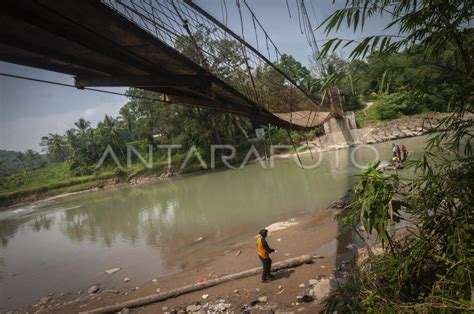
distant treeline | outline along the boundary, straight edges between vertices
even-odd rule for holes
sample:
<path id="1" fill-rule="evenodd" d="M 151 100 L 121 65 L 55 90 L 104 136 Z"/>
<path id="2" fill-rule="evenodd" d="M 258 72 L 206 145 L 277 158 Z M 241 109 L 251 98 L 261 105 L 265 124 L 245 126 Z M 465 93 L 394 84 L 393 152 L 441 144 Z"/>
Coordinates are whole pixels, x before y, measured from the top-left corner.
<path id="1" fill-rule="evenodd" d="M 0 175 L 5 175 L 20 169 L 27 168 L 36 168 L 44 166 L 48 163 L 48 156 L 44 155 L 41 155 L 33 150 L 30 149 L 24 152 L 9 151 L 4 149 L 0 151 Z"/>

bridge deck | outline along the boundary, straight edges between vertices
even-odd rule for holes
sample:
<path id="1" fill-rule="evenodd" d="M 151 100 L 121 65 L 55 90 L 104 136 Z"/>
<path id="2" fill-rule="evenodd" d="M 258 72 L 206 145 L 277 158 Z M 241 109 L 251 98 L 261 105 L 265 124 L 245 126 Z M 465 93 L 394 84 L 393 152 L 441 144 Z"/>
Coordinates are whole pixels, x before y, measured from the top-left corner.
<path id="1" fill-rule="evenodd" d="M 0 4 L 0 60 L 73 75 L 86 85 L 103 86 L 133 86 L 166 94 L 166 99 L 174 103 L 196 106 L 247 116 L 260 123 L 270 123 L 288 128 L 304 128 L 318 125 L 328 116 L 330 112 L 318 112 L 318 117 L 311 120 L 295 119 L 292 114 L 273 114 L 246 97 L 218 78 L 206 72 L 203 68 L 99 1 L 90 0 L 74 1 L 40 0 L 2 0 Z"/>

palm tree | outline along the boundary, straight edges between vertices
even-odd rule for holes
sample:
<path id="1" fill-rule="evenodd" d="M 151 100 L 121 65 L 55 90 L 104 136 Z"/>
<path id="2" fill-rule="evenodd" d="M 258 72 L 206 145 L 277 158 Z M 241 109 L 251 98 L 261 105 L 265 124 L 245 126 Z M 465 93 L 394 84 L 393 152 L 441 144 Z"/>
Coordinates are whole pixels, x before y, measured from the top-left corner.
<path id="1" fill-rule="evenodd" d="M 76 130 L 71 128 L 71 129 L 66 130 L 65 135 L 65 136 L 67 140 L 70 144 L 74 144 L 77 138 L 76 135 Z"/>
<path id="2" fill-rule="evenodd" d="M 134 125 L 136 120 L 136 116 L 132 110 L 129 110 L 127 106 L 125 106 L 120 109 L 120 115 L 121 121 L 125 124 L 125 128 L 126 128 L 129 134 L 132 141 L 134 141 Z"/>
<path id="3" fill-rule="evenodd" d="M 68 149 L 68 145 L 66 140 L 65 137 L 59 134 L 52 134 L 50 133 L 49 135 L 42 138 L 42 146 L 46 146 L 47 148 L 48 153 L 49 153 L 53 160 L 60 161 L 67 159 L 68 155 L 67 153 Z"/>
<path id="4" fill-rule="evenodd" d="M 92 145 L 93 147 L 93 142 L 90 138 L 89 134 L 92 129 L 90 127 L 91 123 L 83 118 L 81 118 L 76 122 L 74 124 L 79 132 L 78 136 L 70 132 L 66 133 L 66 137 L 73 140 L 73 142 L 70 141 L 71 146 L 74 156 L 79 156 L 79 159 L 88 159 L 90 153 L 89 146 Z"/>
<path id="5" fill-rule="evenodd" d="M 34 166 L 34 162 L 40 158 L 39 154 L 35 151 L 31 149 L 28 149 L 24 154 L 26 162 L 29 167 L 33 167 Z"/>
<path id="6" fill-rule="evenodd" d="M 64 136 L 66 140 L 68 145 L 68 149 L 71 155 L 71 157 L 74 157 L 76 154 L 76 150 L 81 148 L 78 142 L 78 139 L 76 133 L 77 130 L 72 128 L 67 130 L 66 131 Z"/>
<path id="7" fill-rule="evenodd" d="M 89 129 L 91 124 L 90 122 L 85 120 L 84 118 L 80 118 L 77 122 L 74 123 L 77 128 L 80 132 L 80 133 L 84 133 L 87 129 Z"/>
<path id="8" fill-rule="evenodd" d="M 125 155 L 120 144 L 121 137 L 120 134 L 120 128 L 118 122 L 117 124 L 117 120 L 110 116 L 106 115 L 105 114 L 104 120 L 98 124 L 98 128 L 101 132 L 103 136 L 106 141 L 107 146 L 108 145 L 112 143 L 117 148 L 118 148 L 121 153 L 122 157 L 125 157 Z"/>
<path id="9" fill-rule="evenodd" d="M 18 152 L 16 155 L 16 157 L 20 162 L 23 166 L 26 160 L 26 158 L 25 153 L 21 152 Z"/>

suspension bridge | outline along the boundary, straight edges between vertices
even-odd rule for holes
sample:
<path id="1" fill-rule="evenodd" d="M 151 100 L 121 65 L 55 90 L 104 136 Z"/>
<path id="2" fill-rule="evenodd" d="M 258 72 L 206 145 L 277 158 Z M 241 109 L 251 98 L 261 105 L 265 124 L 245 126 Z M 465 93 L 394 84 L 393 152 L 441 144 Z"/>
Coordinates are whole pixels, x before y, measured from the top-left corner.
<path id="1" fill-rule="evenodd" d="M 195 106 L 246 116 L 255 122 L 264 124 L 269 123 L 285 128 L 306 129 L 321 125 L 331 117 L 343 116 L 341 95 L 333 89 L 315 97 L 282 62 L 280 53 L 269 37 L 264 38 L 265 45 L 255 48 L 245 40 L 244 32 L 239 36 L 191 0 L 75 0 L 68 1 L 46 0 L 2 0 L 0 4 L 0 60 L 13 63 L 73 75 L 76 88 L 95 87 L 136 87 L 160 93 L 164 102 Z"/>

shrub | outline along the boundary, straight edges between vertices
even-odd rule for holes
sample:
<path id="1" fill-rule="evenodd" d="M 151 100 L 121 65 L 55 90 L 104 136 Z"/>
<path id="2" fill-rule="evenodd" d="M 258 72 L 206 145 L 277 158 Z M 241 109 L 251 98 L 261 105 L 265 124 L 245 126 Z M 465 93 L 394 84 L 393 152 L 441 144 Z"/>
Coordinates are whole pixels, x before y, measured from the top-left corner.
<path id="1" fill-rule="evenodd" d="M 412 115 L 421 112 L 421 106 L 422 94 L 417 91 L 413 91 L 409 92 L 401 92 L 395 93 L 391 95 L 392 101 L 394 103 L 399 107 L 402 114 L 408 115 Z"/>
<path id="2" fill-rule="evenodd" d="M 361 103 L 359 98 L 357 96 L 350 94 L 344 94 L 343 97 L 344 97 L 343 106 L 343 110 L 346 111 L 352 111 L 359 110 L 364 108 L 364 104 Z"/>
<path id="3" fill-rule="evenodd" d="M 373 108 L 375 116 L 376 119 L 383 120 L 388 120 L 396 118 L 400 115 L 400 112 L 398 107 L 394 101 L 394 97 L 391 95 L 383 95 L 377 100 L 371 109 Z"/>
<path id="4" fill-rule="evenodd" d="M 416 91 L 412 91 L 410 92 L 399 92 L 387 95 L 383 95 L 378 97 L 373 106 L 366 111 L 366 120 L 388 120 L 396 118 L 400 116 L 400 114 L 409 115 L 415 114 L 421 112 L 423 107 L 422 104 L 422 94 Z"/>
<path id="5" fill-rule="evenodd" d="M 290 144 L 290 140 L 287 133 L 284 129 L 279 128 L 275 130 L 274 130 L 271 135 L 271 141 L 273 145 L 288 145 Z"/>
<path id="6" fill-rule="evenodd" d="M 72 161 L 69 166 L 69 170 L 71 175 L 74 176 L 81 176 L 90 175 L 94 172 L 94 168 L 93 166 L 89 166 L 83 163 L 76 161 Z"/>

